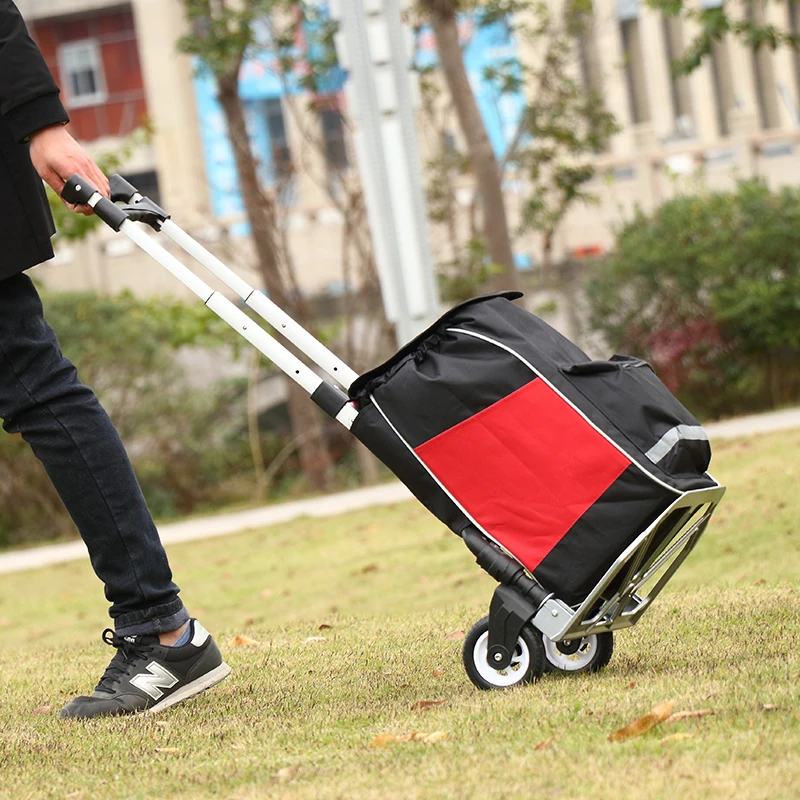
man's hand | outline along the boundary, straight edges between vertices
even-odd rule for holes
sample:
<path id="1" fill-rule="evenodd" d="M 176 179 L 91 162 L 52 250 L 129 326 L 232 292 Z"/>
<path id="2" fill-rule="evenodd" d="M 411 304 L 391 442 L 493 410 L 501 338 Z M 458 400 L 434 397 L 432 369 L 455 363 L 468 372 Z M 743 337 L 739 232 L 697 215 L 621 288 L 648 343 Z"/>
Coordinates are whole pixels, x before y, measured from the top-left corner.
<path id="1" fill-rule="evenodd" d="M 30 146 L 30 156 L 35 169 L 41 178 L 60 196 L 66 181 L 72 174 L 77 173 L 94 185 L 103 196 L 110 197 L 110 190 L 108 180 L 90 157 L 61 125 L 43 129 L 32 136 Z M 94 211 L 87 205 L 76 206 L 65 202 L 70 210 L 89 216 Z"/>

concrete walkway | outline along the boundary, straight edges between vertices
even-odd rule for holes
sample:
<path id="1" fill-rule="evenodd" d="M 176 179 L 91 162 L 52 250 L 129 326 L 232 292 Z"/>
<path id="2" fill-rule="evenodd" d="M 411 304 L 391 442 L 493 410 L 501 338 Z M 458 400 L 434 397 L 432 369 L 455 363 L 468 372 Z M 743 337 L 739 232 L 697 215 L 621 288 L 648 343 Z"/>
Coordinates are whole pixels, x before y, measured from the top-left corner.
<path id="1" fill-rule="evenodd" d="M 403 484 L 393 482 L 373 487 L 237 512 L 227 513 L 159 526 L 159 533 L 165 545 L 220 536 L 287 522 L 302 517 L 327 517 L 376 506 L 385 505 L 411 499 L 411 493 Z M 800 408 L 738 418 L 705 426 L 711 441 L 754 434 L 800 428 Z M 31 548 L 0 555 L 0 574 L 25 570 L 87 558 L 87 552 L 82 540 L 69 543 Z"/>
<path id="2" fill-rule="evenodd" d="M 385 505 L 410 499 L 412 495 L 403 484 L 393 482 L 362 489 L 236 512 L 227 513 L 159 526 L 159 534 L 165 545 L 215 537 L 287 522 L 302 517 L 328 517 L 374 506 Z M 81 540 L 61 544 L 44 546 L 15 551 L 0 555 L 0 574 L 67 562 L 88 557 L 86 548 Z"/>
<path id="3" fill-rule="evenodd" d="M 712 442 L 716 439 L 733 438 L 755 434 L 773 432 L 792 429 L 800 427 L 800 407 L 772 412 L 735 418 L 730 420 L 709 424 L 704 426 Z"/>

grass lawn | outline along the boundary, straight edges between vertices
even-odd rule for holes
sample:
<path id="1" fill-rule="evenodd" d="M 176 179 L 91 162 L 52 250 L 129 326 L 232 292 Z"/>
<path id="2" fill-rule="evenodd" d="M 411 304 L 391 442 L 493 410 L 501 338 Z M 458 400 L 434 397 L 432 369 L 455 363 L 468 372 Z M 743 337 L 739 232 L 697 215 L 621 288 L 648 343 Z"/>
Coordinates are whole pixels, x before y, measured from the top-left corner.
<path id="1" fill-rule="evenodd" d="M 157 717 L 61 723 L 56 712 L 72 695 L 90 691 L 112 653 L 98 641 L 105 619 L 101 589 L 87 564 L 77 563 L 3 576 L 0 593 L 0 798 L 393 798 L 551 797 L 568 798 L 795 798 L 800 796 L 800 579 L 800 431 L 718 444 L 712 472 L 730 488 L 706 535 L 660 599 L 637 627 L 618 635 L 616 653 L 607 669 L 595 676 L 546 677 L 534 686 L 508 692 L 481 693 L 468 682 L 460 662 L 461 642 L 449 637 L 484 616 L 494 583 L 477 568 L 462 543 L 414 502 L 325 520 L 311 520 L 173 548 L 169 554 L 186 603 L 216 635 L 235 673 L 213 691 Z M 666 700 L 678 710 L 712 709 L 713 715 L 670 723 L 625 743 L 608 742 L 608 735 Z M 375 736 L 413 732 L 448 734 L 434 742 L 408 741 L 371 748 Z M 262 643 L 252 647 L 229 647 L 237 633 Z M 420 700 L 445 701 L 427 711 L 411 709 Z"/>

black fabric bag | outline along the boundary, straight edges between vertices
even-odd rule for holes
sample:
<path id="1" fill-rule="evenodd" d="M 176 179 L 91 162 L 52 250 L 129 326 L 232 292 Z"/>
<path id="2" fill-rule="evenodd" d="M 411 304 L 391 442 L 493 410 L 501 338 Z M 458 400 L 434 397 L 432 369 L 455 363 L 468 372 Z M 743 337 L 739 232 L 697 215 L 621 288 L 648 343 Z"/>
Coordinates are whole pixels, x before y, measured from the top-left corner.
<path id="1" fill-rule="evenodd" d="M 512 302 L 520 293 L 504 293 L 472 299 L 454 308 L 385 363 L 361 376 L 349 390 L 360 411 L 351 431 L 395 473 L 430 511 L 457 533 L 472 523 L 520 560 L 546 588 L 571 605 L 585 597 L 621 552 L 683 492 L 717 485 L 706 473 L 711 451 L 701 427 L 642 360 L 623 356 L 596 362 L 551 327 Z"/>

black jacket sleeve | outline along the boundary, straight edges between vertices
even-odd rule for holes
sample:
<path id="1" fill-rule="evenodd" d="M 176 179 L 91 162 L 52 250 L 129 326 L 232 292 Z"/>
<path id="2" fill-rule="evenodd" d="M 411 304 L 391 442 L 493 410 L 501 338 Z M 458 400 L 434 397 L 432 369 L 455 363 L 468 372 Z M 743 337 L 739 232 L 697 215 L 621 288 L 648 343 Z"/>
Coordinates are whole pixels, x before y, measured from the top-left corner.
<path id="1" fill-rule="evenodd" d="M 29 35 L 19 11 L 12 0 L 0 0 L 0 112 L 9 126 L 16 140 L 22 142 L 39 130 L 55 124 L 69 122 L 69 117 L 59 98 L 59 90 L 38 48 Z"/>

